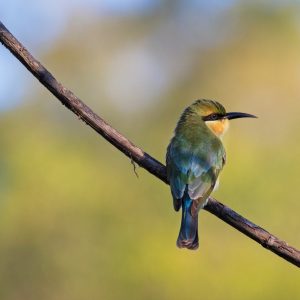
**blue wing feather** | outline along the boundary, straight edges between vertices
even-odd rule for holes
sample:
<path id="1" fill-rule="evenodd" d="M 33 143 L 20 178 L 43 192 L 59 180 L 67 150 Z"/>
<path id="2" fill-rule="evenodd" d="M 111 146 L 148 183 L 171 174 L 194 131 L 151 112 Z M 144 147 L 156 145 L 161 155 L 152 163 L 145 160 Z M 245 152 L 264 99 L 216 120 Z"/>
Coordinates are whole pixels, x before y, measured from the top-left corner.
<path id="1" fill-rule="evenodd" d="M 218 147 L 219 151 L 213 151 L 216 149 L 210 149 L 209 145 L 207 145 L 207 149 L 203 150 L 193 146 L 183 139 L 174 137 L 168 147 L 167 152 L 167 173 L 170 184 L 173 197 L 173 201 L 175 210 L 180 210 L 182 199 L 185 191 L 188 187 L 188 192 L 191 199 L 197 199 L 202 197 L 212 190 L 223 164 L 223 158 L 225 153 L 223 147 Z"/>

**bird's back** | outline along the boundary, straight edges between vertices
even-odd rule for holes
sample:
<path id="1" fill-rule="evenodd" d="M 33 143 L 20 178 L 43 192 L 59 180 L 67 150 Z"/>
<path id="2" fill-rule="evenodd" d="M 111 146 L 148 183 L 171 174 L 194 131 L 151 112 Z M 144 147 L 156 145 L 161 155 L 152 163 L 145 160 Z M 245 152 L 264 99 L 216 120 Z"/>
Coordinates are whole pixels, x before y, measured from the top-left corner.
<path id="1" fill-rule="evenodd" d="M 191 199 L 196 200 L 202 197 L 202 203 L 206 200 L 213 188 L 219 173 L 223 166 L 225 154 L 225 151 L 221 141 L 205 124 L 201 119 L 195 117 L 180 121 L 176 127 L 175 134 L 168 147 L 167 154 L 167 172 L 174 200 L 174 206 L 177 211 L 180 207 L 181 202 L 180 200 L 183 196 L 184 192 L 187 190 Z"/>

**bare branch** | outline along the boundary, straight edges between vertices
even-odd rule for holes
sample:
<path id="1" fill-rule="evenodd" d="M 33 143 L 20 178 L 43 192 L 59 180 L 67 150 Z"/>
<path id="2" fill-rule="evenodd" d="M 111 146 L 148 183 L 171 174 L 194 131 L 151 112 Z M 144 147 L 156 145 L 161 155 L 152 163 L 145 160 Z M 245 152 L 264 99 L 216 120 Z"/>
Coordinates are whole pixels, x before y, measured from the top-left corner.
<path id="1" fill-rule="evenodd" d="M 164 182 L 168 184 L 165 166 L 135 145 L 107 123 L 95 113 L 69 90 L 56 80 L 50 72 L 28 52 L 26 48 L 10 33 L 4 25 L 0 22 L 0 41 L 45 87 L 68 108 L 87 124 L 128 157 L 139 165 Z M 263 246 L 296 266 L 300 267 L 300 251 L 290 246 L 286 243 L 238 214 L 228 207 L 214 199 L 210 198 L 205 209 L 257 242 Z"/>

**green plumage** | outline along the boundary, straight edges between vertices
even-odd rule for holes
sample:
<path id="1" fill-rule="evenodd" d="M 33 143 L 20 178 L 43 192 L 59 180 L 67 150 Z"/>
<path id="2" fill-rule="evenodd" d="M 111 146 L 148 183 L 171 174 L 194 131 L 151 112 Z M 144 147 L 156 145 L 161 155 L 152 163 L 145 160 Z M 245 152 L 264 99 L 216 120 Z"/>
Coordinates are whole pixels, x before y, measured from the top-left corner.
<path id="1" fill-rule="evenodd" d="M 171 140 L 167 150 L 166 162 L 167 166 L 167 174 L 170 184 L 173 200 L 174 207 L 177 212 L 182 205 L 183 212 L 181 228 L 177 243 L 178 247 L 184 247 L 195 250 L 198 246 L 198 212 L 205 204 L 216 183 L 219 174 L 225 161 L 225 151 L 221 141 L 208 127 L 202 118 L 213 113 L 222 114 L 226 113 L 224 107 L 220 104 L 214 101 L 206 100 L 197 100 L 183 112 L 177 125 L 174 136 Z"/>

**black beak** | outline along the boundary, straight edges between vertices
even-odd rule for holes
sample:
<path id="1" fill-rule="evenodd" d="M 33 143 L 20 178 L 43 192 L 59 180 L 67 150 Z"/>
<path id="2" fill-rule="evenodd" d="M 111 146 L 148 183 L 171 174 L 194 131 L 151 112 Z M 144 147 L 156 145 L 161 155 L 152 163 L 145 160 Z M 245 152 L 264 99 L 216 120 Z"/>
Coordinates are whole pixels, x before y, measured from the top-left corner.
<path id="1" fill-rule="evenodd" d="M 230 119 L 245 118 L 258 118 L 255 116 L 247 113 L 235 112 L 230 112 L 225 114 L 224 118 L 226 118 L 230 120 Z"/>

